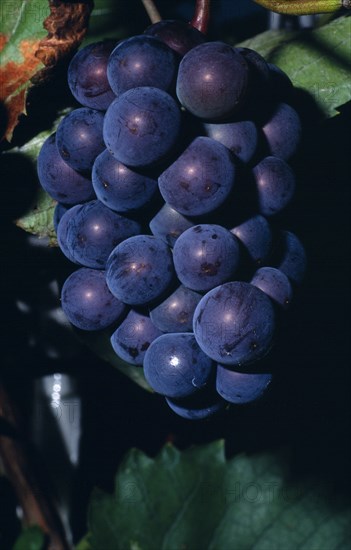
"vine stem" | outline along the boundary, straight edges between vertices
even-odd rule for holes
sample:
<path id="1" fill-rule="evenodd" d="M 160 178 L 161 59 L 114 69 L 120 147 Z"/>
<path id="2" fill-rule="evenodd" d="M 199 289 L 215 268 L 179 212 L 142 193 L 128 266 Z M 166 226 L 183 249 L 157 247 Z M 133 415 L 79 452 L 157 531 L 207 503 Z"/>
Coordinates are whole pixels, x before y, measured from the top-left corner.
<path id="1" fill-rule="evenodd" d="M 53 504 L 46 495 L 35 471 L 34 465 L 29 458 L 30 454 L 19 429 L 18 413 L 15 406 L 3 385 L 0 382 L 0 418 L 8 428 L 7 433 L 0 433 L 0 457 L 5 473 L 13 487 L 23 512 L 23 522 L 25 526 L 38 525 L 49 538 L 48 550 L 69 550 L 69 546 L 66 540 L 61 522 Z"/>
<path id="2" fill-rule="evenodd" d="M 141 0 L 144 7 L 149 17 L 152 24 L 156 23 L 162 20 L 162 18 L 153 0 Z"/>
<path id="3" fill-rule="evenodd" d="M 195 8 L 193 17 L 190 24 L 202 33 L 206 34 L 208 29 L 210 16 L 210 0 L 196 0 Z"/>

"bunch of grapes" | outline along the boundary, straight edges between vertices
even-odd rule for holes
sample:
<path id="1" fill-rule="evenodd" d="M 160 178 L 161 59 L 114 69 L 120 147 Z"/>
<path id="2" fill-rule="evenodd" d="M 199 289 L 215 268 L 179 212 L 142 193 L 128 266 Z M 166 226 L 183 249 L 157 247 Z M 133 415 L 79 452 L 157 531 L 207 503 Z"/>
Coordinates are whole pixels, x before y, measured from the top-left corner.
<path id="1" fill-rule="evenodd" d="M 150 26 L 144 33 L 117 43 L 109 40 L 88 45 L 76 53 L 68 69 L 68 82 L 73 95 L 81 105 L 62 119 L 55 134 L 46 139 L 38 158 L 38 173 L 42 187 L 58 202 L 54 218 L 60 249 L 77 267 L 63 284 L 61 298 L 63 311 L 74 326 L 89 332 L 111 328 L 111 344 L 116 354 L 133 368 L 143 368 L 146 380 L 177 414 L 190 419 L 205 419 L 228 403 L 243 404 L 261 397 L 273 376 L 259 368 L 259 360 L 267 354 L 272 345 L 280 312 L 290 305 L 294 286 L 301 283 L 305 269 L 305 251 L 297 235 L 280 227 L 281 214 L 295 193 L 295 176 L 287 161 L 296 153 L 301 133 L 300 117 L 289 103 L 293 87 L 287 75 L 252 49 L 233 47 L 221 41 L 208 42 L 203 34 L 189 25 L 174 21 L 163 21 Z"/>

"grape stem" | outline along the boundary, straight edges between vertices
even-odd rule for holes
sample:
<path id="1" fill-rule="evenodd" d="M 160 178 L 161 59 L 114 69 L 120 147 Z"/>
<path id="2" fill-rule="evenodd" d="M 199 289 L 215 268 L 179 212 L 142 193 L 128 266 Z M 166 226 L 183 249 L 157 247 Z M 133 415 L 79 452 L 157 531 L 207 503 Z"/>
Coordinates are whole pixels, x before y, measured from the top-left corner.
<path id="1" fill-rule="evenodd" d="M 153 0 L 141 0 L 144 7 L 149 17 L 152 24 L 156 23 L 162 20 L 162 18 Z"/>
<path id="2" fill-rule="evenodd" d="M 34 462 L 30 460 L 28 448 L 20 431 L 18 413 L 14 404 L 4 386 L 0 382 L 0 418 L 7 430 L 0 433 L 0 459 L 7 477 L 12 485 L 23 513 L 23 522 L 25 526 L 39 526 L 48 537 L 48 550 L 69 550 L 61 522 L 53 504 L 43 490 L 44 484 L 39 482 L 39 477 L 35 471 Z"/>
<path id="3" fill-rule="evenodd" d="M 191 26 L 192 26 L 201 32 L 206 34 L 208 29 L 210 16 L 210 0 L 196 0 L 196 3 L 193 17 L 190 22 Z"/>

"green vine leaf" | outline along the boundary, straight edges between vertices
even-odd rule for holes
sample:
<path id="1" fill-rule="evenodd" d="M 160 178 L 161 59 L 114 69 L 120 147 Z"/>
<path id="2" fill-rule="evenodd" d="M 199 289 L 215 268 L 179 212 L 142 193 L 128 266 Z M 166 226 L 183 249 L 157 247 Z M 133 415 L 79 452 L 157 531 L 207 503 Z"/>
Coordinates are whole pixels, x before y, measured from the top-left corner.
<path id="1" fill-rule="evenodd" d="M 26 113 L 26 99 L 29 88 L 35 83 L 39 83 L 45 79 L 57 62 L 77 48 L 86 33 L 89 17 L 92 7 L 92 0 L 82 0 L 78 2 L 66 2 L 59 0 L 15 0 L 11 2 L 4 2 L 1 8 L 0 27 L 0 52 L 1 56 L 0 81 L 1 130 L 5 138 L 10 141 L 19 116 Z"/>
<path id="2" fill-rule="evenodd" d="M 44 550 L 45 536 L 39 527 L 35 526 L 27 528 L 20 534 L 15 543 L 13 550 Z"/>
<path id="3" fill-rule="evenodd" d="M 240 44 L 258 51 L 262 55 L 269 61 L 276 64 L 287 73 L 295 86 L 302 89 L 312 95 L 325 117 L 332 117 L 338 114 L 339 107 L 351 100 L 351 17 L 341 17 L 328 24 L 315 30 L 291 33 L 284 31 L 267 31 Z"/>
<path id="4" fill-rule="evenodd" d="M 16 222 L 17 226 L 26 231 L 35 235 L 40 238 L 48 237 L 50 246 L 57 246 L 57 241 L 56 234 L 53 222 L 53 218 L 55 207 L 57 203 L 45 192 L 41 189 L 38 189 L 36 204 L 33 209 Z"/>
<path id="5" fill-rule="evenodd" d="M 159 455 L 153 460 L 140 451 L 132 449 L 121 464 L 115 480 L 115 491 L 113 496 L 96 489 L 92 495 L 88 517 L 90 550 L 110 549 L 119 550 L 155 550 L 196 549 L 219 550 L 234 548 L 241 550 L 309 550 L 313 549 L 346 550 L 351 542 L 351 509 L 349 503 L 315 480 L 294 481 L 289 474 L 286 462 L 282 456 L 263 454 L 253 456 L 241 455 L 227 461 L 225 457 L 223 440 L 201 447 L 195 447 L 182 452 L 170 445 L 165 446 Z"/>

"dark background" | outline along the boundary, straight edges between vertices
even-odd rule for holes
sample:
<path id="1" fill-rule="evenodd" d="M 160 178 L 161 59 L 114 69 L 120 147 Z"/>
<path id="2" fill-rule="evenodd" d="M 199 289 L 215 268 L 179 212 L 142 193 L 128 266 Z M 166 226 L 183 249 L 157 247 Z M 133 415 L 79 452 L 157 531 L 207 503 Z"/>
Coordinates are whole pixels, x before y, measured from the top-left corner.
<path id="1" fill-rule="evenodd" d="M 82 400 L 83 419 L 79 469 L 73 475 L 72 490 L 75 495 L 72 510 L 73 531 L 77 540 L 86 530 L 86 503 L 94 484 L 111 491 L 118 464 L 128 449 L 137 447 L 154 456 L 166 441 L 172 441 L 179 449 L 224 437 L 228 457 L 242 451 L 249 453 L 263 450 L 288 449 L 292 470 L 300 477 L 311 473 L 332 484 L 337 491 L 348 491 L 350 487 L 350 294 L 350 105 L 344 106 L 339 116 L 322 123 L 317 109 L 306 95 L 298 93 L 298 107 L 305 121 L 304 137 L 299 156 L 294 162 L 298 185 L 297 197 L 284 215 L 284 227 L 295 232 L 306 246 L 309 267 L 304 283 L 297 291 L 291 309 L 281 320 L 275 348 L 265 361 L 265 367 L 274 373 L 273 383 L 265 397 L 255 404 L 231 409 L 208 421 L 190 422 L 177 417 L 165 404 L 162 397 L 149 394 L 90 352 L 65 328 L 50 317 L 50 311 L 59 305 L 54 282 L 68 271 L 68 264 L 57 249 L 50 249 L 12 224 L 34 202 L 37 183 L 35 171 L 29 161 L 18 153 L 0 157 L 2 192 L 0 228 L 2 245 L 1 259 L 2 277 L 1 283 L 3 327 L 0 331 L 2 380 L 19 407 L 30 440 L 36 382 L 46 375 L 59 372 L 71 374 Z M 253 35 L 267 28 L 267 12 L 250 2 L 218 1 L 213 1 L 213 17 L 210 36 L 236 41 Z M 52 83 L 31 95 L 27 118 L 15 132 L 15 143 L 21 144 L 41 129 L 49 128 L 58 108 L 73 104 L 64 80 L 66 67 L 62 65 Z M 112 16 L 93 16 L 91 32 L 112 34 L 115 28 L 124 35 L 141 32 L 149 23 L 139 3 L 121 2 Z M 50 448 L 40 455 L 38 448 L 32 450 L 42 466 L 49 487 L 56 475 L 57 455 L 70 467 L 53 421 L 50 434 L 43 434 L 43 449 L 50 440 Z M 19 527 L 15 514 L 15 500 L 8 482 L 2 479 L 0 494 L 0 531 L 4 543 L 10 545 Z M 191 17 L 192 2 L 173 2 L 166 0 L 157 3 L 164 18 Z"/>

